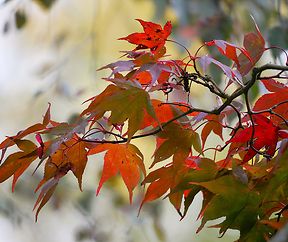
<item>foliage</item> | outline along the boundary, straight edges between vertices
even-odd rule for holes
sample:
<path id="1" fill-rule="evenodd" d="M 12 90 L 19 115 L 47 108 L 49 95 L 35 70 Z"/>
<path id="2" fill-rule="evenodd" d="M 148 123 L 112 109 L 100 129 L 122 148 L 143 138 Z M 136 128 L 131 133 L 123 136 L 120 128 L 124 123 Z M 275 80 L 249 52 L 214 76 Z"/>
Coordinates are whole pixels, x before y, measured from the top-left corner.
<path id="1" fill-rule="evenodd" d="M 4 182 L 13 175 L 12 189 L 14 189 L 18 179 L 34 161 L 38 161 L 36 170 L 43 166 L 44 174 L 35 191 L 39 193 L 35 206 L 37 219 L 39 212 L 51 197 L 60 181 L 71 171 L 77 180 L 82 191 L 82 178 L 89 156 L 105 152 L 102 175 L 97 190 L 97 194 L 108 179 L 120 173 L 129 193 L 130 202 L 132 202 L 133 191 L 139 183 L 143 185 L 149 184 L 140 207 L 165 195 L 183 219 L 197 193 L 203 193 L 203 205 L 199 215 L 202 221 L 199 231 L 211 220 L 222 218 L 222 222 L 211 227 L 219 227 L 221 236 L 229 229 L 236 229 L 240 231 L 240 241 L 266 241 L 287 222 L 286 206 L 287 202 L 288 169 L 287 162 L 288 115 L 287 76 L 288 67 L 274 64 L 256 65 L 263 53 L 269 50 L 258 27 L 255 22 L 255 32 L 248 33 L 244 36 L 243 47 L 218 39 L 205 42 L 193 55 L 181 44 L 168 38 L 171 33 L 171 23 L 167 22 L 164 26 L 138 19 L 144 30 L 144 33 L 133 33 L 121 39 L 137 46 L 133 50 L 123 52 L 126 59 L 109 64 L 99 69 L 111 69 L 111 75 L 104 79 L 109 84 L 103 92 L 86 101 L 89 105 L 80 115 L 75 123 L 59 123 L 50 118 L 50 104 L 41 122 L 33 125 L 4 140 L 0 145 L 1 152 L 0 181 Z M 204 87 L 215 97 L 216 103 L 215 107 L 210 109 L 195 107 L 190 100 L 190 89 L 197 85 Z M 150 136 L 155 138 L 156 146 L 148 175 L 145 167 L 143 154 L 133 141 Z M 183 60 L 175 60 L 166 55 L 167 42 L 182 46 L 188 55 Z M 253 106 L 249 93 L 250 89 L 259 83 L 264 85 L 268 92 L 257 99 Z M 229 66 L 208 55 L 199 53 L 206 48 L 214 48 L 233 64 Z M 212 63 L 225 77 L 221 84 L 217 85 L 208 71 Z M 186 94 L 187 100 L 169 102 L 169 98 L 177 91 Z M 207 141 L 211 135 L 220 137 L 219 143 L 215 148 Z M 14 147 L 8 156 L 5 151 Z M 213 151 L 214 155 L 210 156 L 208 151 Z M 225 158 L 217 158 L 218 153 Z"/>

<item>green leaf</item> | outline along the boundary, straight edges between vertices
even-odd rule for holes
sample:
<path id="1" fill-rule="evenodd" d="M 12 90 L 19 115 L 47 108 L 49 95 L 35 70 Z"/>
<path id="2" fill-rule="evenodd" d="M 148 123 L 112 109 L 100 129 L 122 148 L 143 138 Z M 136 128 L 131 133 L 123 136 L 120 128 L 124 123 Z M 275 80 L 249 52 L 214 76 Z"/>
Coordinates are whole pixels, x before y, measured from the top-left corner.
<path id="1" fill-rule="evenodd" d="M 247 186 L 237 180 L 231 175 L 226 175 L 214 180 L 206 182 L 197 183 L 197 185 L 201 186 L 207 189 L 215 195 L 211 200 L 208 205 L 206 209 L 202 220 L 201 229 L 207 221 L 223 217 L 225 217 L 225 220 L 219 224 L 212 226 L 215 227 L 220 228 L 219 234 L 224 235 L 227 229 L 236 229 L 240 231 L 241 237 L 247 235 L 258 220 L 259 209 L 261 201 L 258 193 L 254 191 L 249 190 Z"/>
<path id="2" fill-rule="evenodd" d="M 257 222 L 250 230 L 247 234 L 243 235 L 241 235 L 240 240 L 242 242 L 261 242 L 266 241 L 266 240 L 264 236 L 267 235 L 267 236 L 275 233 L 275 230 L 271 228 L 266 225 L 262 224 L 259 222 Z M 248 216 L 250 216 L 249 214 Z"/>
<path id="3" fill-rule="evenodd" d="M 156 120 L 156 115 L 152 106 L 149 94 L 145 91 L 139 88 L 132 86 L 127 85 L 127 89 L 116 87 L 118 86 L 110 85 L 104 90 L 104 92 L 95 98 L 86 110 L 81 114 L 91 114 L 97 118 L 99 118 L 103 116 L 105 112 L 112 111 L 108 120 L 110 124 L 118 125 L 122 124 L 128 119 L 128 141 L 130 141 L 131 137 L 139 130 L 143 120 L 144 116 L 144 111 L 148 111 L 146 112 Z"/>
<path id="4" fill-rule="evenodd" d="M 217 166 L 214 161 L 207 158 L 201 158 L 198 165 L 199 167 L 200 168 L 196 170 L 192 170 L 188 173 L 186 175 L 183 180 L 187 183 L 196 182 L 202 182 L 209 181 L 215 178 L 218 172 Z"/>
<path id="5" fill-rule="evenodd" d="M 185 217 L 187 213 L 189 208 L 193 201 L 195 197 L 198 193 L 201 190 L 199 186 L 194 185 L 192 188 L 191 187 L 189 193 L 184 199 L 184 211 L 182 217 L 183 218 Z"/>
<path id="6" fill-rule="evenodd" d="M 191 151 L 192 144 L 196 151 L 201 152 L 200 141 L 199 135 L 194 131 L 190 128 L 185 128 L 177 123 L 171 123 L 166 125 L 162 131 L 157 134 L 158 138 L 159 146 L 154 153 L 154 160 L 151 166 L 152 167 L 157 163 L 167 159 L 173 155 L 178 154 L 176 153 L 181 153 L 184 158 L 188 156 Z"/>

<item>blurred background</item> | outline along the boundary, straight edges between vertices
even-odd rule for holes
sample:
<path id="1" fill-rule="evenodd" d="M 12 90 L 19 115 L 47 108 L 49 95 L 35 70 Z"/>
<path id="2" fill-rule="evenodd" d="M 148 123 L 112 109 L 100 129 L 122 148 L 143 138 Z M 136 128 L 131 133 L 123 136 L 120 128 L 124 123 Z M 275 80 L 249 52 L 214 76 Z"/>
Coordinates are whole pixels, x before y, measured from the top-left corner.
<path id="1" fill-rule="evenodd" d="M 168 19 L 172 21 L 173 29 L 172 38 L 186 46 L 192 53 L 205 41 L 216 39 L 225 39 L 241 46 L 244 34 L 255 29 L 250 14 L 254 17 L 269 45 L 277 45 L 287 49 L 288 43 L 288 0 L 282 0 L 80 0 L 0 0 L 0 137 L 2 141 L 6 135 L 12 135 L 32 124 L 41 120 L 49 102 L 52 104 L 52 119 L 59 121 L 67 121 L 83 110 L 82 102 L 102 91 L 106 84 L 101 78 L 107 76 L 106 71 L 96 72 L 98 68 L 119 59 L 122 54 L 118 51 L 132 49 L 131 45 L 117 39 L 133 32 L 142 32 L 141 26 L 134 19 L 139 18 L 164 24 Z M 99 181 L 99 170 L 102 166 L 103 159 L 92 157 L 83 176 L 83 192 L 79 191 L 76 180 L 68 175 L 58 187 L 54 196 L 41 212 L 36 224 L 32 210 L 36 197 L 33 191 L 41 176 L 40 172 L 31 177 L 32 171 L 26 172 L 19 182 L 14 193 L 11 192 L 11 180 L 0 185 L 0 242 L 115 242 L 148 242 L 171 242 L 176 240 L 180 242 L 232 241 L 237 239 L 238 233 L 230 230 L 223 238 L 218 238 L 218 229 L 206 229 L 198 234 L 194 234 L 200 222 L 196 221 L 201 204 L 201 194 L 197 197 L 185 219 L 180 221 L 177 213 L 167 200 L 146 204 L 137 218 L 137 214 L 144 188 L 139 188 L 135 195 L 133 204 L 129 205 L 127 192 L 120 178 L 115 178 L 105 184 L 99 196 L 95 197 L 95 190 Z M 147 137 L 140 145 L 145 155 L 147 167 L 151 162 L 151 158 L 155 144 Z M 200 104 L 208 105 L 203 92 L 193 88 L 190 95 Z M 169 50 L 175 59 L 184 54 L 182 49 L 170 44 Z M 221 75 L 211 68 L 212 75 L 221 83 Z M 271 52 L 269 56 L 279 61 L 279 52 Z M 255 97 L 259 91 L 257 86 L 254 91 Z M 221 61 L 221 56 L 215 58 Z"/>

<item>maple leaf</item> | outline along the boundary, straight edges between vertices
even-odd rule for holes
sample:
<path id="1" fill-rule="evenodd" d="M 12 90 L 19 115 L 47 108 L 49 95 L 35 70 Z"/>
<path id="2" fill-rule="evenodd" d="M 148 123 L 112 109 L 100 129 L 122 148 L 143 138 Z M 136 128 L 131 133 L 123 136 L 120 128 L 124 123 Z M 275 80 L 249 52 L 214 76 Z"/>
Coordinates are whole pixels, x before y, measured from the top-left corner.
<path id="1" fill-rule="evenodd" d="M 254 111 L 257 111 L 268 110 L 276 105 L 278 105 L 278 106 L 273 109 L 274 112 L 283 117 L 284 118 L 282 119 L 279 117 L 275 115 L 271 115 L 270 113 L 264 113 L 263 115 L 267 116 L 271 116 L 270 120 L 277 125 L 283 124 L 283 120 L 284 119 L 288 120 L 288 111 L 287 113 L 288 107 L 288 86 L 273 79 L 263 79 L 261 81 L 265 87 L 270 93 L 267 93 L 259 97 L 255 104 L 253 108 Z M 280 105 L 277 104 L 283 103 Z"/>
<path id="2" fill-rule="evenodd" d="M 39 213 L 44 206 L 49 200 L 52 196 L 58 184 L 59 180 L 59 178 L 55 179 L 52 179 L 47 182 L 43 187 L 38 197 L 33 209 L 34 210 L 37 208 L 35 216 L 35 220 L 37 223 Z"/>
<path id="3" fill-rule="evenodd" d="M 170 21 L 165 24 L 163 29 L 160 24 L 157 24 L 152 22 L 148 22 L 140 19 L 135 20 L 139 21 L 143 28 L 144 32 L 145 33 L 134 33 L 129 35 L 125 37 L 119 38 L 119 40 L 126 40 L 130 43 L 137 45 L 136 49 L 149 49 L 154 53 L 165 45 L 165 43 L 168 37 L 171 33 L 172 26 Z"/>
<path id="4" fill-rule="evenodd" d="M 163 82 L 163 78 L 166 82 L 167 81 L 171 73 L 173 72 L 170 66 L 166 64 L 160 63 L 162 62 L 156 62 L 158 63 L 153 63 L 145 64 L 138 69 L 135 74 L 137 75 L 139 73 L 144 72 L 142 71 L 149 72 L 150 76 L 151 76 L 150 87 L 154 85 L 158 79 L 161 82 L 159 83 Z M 166 80 L 164 79 L 167 78 Z"/>
<path id="5" fill-rule="evenodd" d="M 87 155 L 86 144 L 83 142 L 74 134 L 73 138 L 65 142 L 61 143 L 58 148 L 54 153 L 50 155 L 45 164 L 44 171 L 44 175 L 42 179 L 35 190 L 36 193 L 41 187 L 41 191 L 34 206 L 34 211 L 37 207 L 37 209 L 35 217 L 37 222 L 39 212 L 43 207 L 49 200 L 54 192 L 61 178 L 65 176 L 69 171 L 72 171 L 76 178 L 77 178 L 80 190 L 82 190 L 82 176 L 86 166 L 87 162 Z M 45 147 L 48 145 L 44 143 Z"/>
<path id="6" fill-rule="evenodd" d="M 155 111 L 158 122 L 146 112 L 144 114 L 143 123 L 142 121 L 141 129 L 143 129 L 149 126 L 157 127 L 159 124 L 160 123 L 163 123 L 170 120 L 170 119 L 174 118 L 173 107 L 170 105 L 162 105 L 162 102 L 159 100 L 153 99 L 152 98 L 151 103 Z"/>
<path id="7" fill-rule="evenodd" d="M 230 80 L 236 83 L 241 86 L 243 86 L 242 77 L 242 76 L 237 69 L 234 70 L 232 69 L 226 65 L 207 55 L 198 58 L 198 60 L 202 68 L 204 73 L 205 73 L 209 65 L 212 63 L 221 68 L 223 72 L 229 79 Z"/>
<path id="8" fill-rule="evenodd" d="M 250 58 L 246 58 L 248 57 L 244 54 L 242 52 L 238 57 L 240 67 L 238 69 L 242 76 L 245 76 L 255 65 L 262 55 L 265 50 L 265 41 L 254 19 L 252 18 L 254 22 L 256 33 L 252 32 L 246 34 L 244 38 L 243 45 L 245 48 Z"/>
<path id="9" fill-rule="evenodd" d="M 125 88 L 121 88 L 114 85 L 110 85 L 99 95 L 94 98 L 91 102 L 88 108 L 83 111 L 81 115 L 90 114 L 96 120 L 103 116 L 106 111 L 112 111 L 108 120 L 110 124 L 116 125 L 122 124 L 128 119 L 128 142 L 134 134 L 140 129 L 143 120 L 144 114 L 145 109 L 150 116 L 157 120 L 155 112 L 151 103 L 149 94 L 145 91 L 139 88 L 126 84 Z"/>
<path id="10" fill-rule="evenodd" d="M 250 60 L 250 58 L 249 54 L 245 48 L 242 48 L 235 45 L 222 40 L 214 40 L 204 43 L 208 46 L 212 46 L 214 45 L 217 47 L 221 54 L 232 60 L 236 63 L 237 67 L 240 67 L 240 65 L 237 54 L 237 50 L 238 50 L 245 56 Z"/>
<path id="11" fill-rule="evenodd" d="M 259 209 L 261 202 L 259 194 L 255 191 L 251 191 L 247 186 L 237 180 L 231 175 L 226 175 L 211 181 L 195 183 L 200 186 L 204 187 L 214 194 L 210 200 L 207 206 L 203 212 L 203 217 L 200 226 L 197 231 L 198 232 L 203 228 L 207 221 L 216 219 L 221 217 L 225 217 L 225 220 L 219 224 L 211 226 L 215 228 L 220 228 L 219 234 L 223 236 L 228 229 L 236 229 L 240 230 L 240 239 L 247 236 L 253 228 L 257 223 L 258 214 L 260 213 Z M 245 220 L 245 223 L 241 222 Z"/>
<path id="12" fill-rule="evenodd" d="M 219 115 L 212 115 L 214 114 L 208 115 L 204 118 L 208 121 L 204 126 L 201 133 L 201 137 L 203 146 L 203 148 L 205 144 L 208 136 L 209 136 L 212 131 L 213 131 L 213 133 L 217 135 L 223 140 L 223 136 L 222 131 L 223 133 L 223 128 L 222 121 L 225 116 L 223 113 Z"/>
<path id="13" fill-rule="evenodd" d="M 144 204 L 152 201 L 159 198 L 165 194 L 168 190 L 172 191 L 182 180 L 186 173 L 198 167 L 194 165 L 196 159 L 192 157 L 186 158 L 180 154 L 173 157 L 173 163 L 167 166 L 162 167 L 152 172 L 150 172 L 148 176 L 143 180 L 142 185 L 149 183 L 151 183 L 148 188 L 142 201 L 139 209 L 139 213 Z M 170 201 L 180 214 L 180 208 L 184 192 L 183 190 L 178 192 L 178 191 L 170 193 L 168 195 Z M 193 166 L 191 165 L 193 161 Z"/>
<path id="14" fill-rule="evenodd" d="M 106 69 L 110 68 L 112 72 L 110 76 L 111 78 L 111 76 L 124 71 L 132 71 L 134 69 L 135 65 L 135 63 L 131 60 L 127 60 L 129 61 L 119 61 L 112 63 L 109 64 L 98 69 L 97 71 Z"/>
<path id="15" fill-rule="evenodd" d="M 139 52 L 133 51 L 126 53 L 127 57 L 133 59 L 126 61 L 119 61 L 109 64 L 98 69 L 98 70 L 109 69 L 112 71 L 108 78 L 103 78 L 106 80 L 114 83 L 119 86 L 117 83 L 122 82 L 122 83 L 129 82 L 135 82 L 133 85 L 141 88 L 143 84 L 145 90 L 148 86 L 149 91 L 162 89 L 162 84 L 166 84 L 171 76 L 182 76 L 182 71 L 181 66 L 185 65 L 184 61 L 176 60 L 158 60 L 166 53 L 166 49 L 163 47 L 158 50 L 158 52 L 153 54 L 151 52 L 143 51 Z M 124 72 L 128 72 L 126 75 L 122 74 Z"/>
<path id="16" fill-rule="evenodd" d="M 247 127 L 238 131 L 233 138 L 228 141 L 228 143 L 233 143 L 237 142 L 244 143 L 248 142 L 252 139 L 252 144 L 254 148 L 250 147 L 244 157 L 242 163 L 246 163 L 251 159 L 257 154 L 256 150 L 260 151 L 263 148 L 265 148 L 265 154 L 272 158 L 275 153 L 277 143 L 279 138 L 287 138 L 288 136 L 287 134 L 281 131 L 279 127 L 274 125 L 272 121 L 262 115 L 258 114 L 259 115 L 253 115 L 254 126 Z"/>
<path id="17" fill-rule="evenodd" d="M 70 169 L 78 180 L 80 190 L 82 190 L 82 176 L 86 166 L 87 162 L 87 155 L 86 144 L 80 140 L 76 134 L 74 134 L 74 137 L 69 140 L 64 142 L 60 144 L 58 148 L 54 153 L 50 155 L 45 164 L 44 172 L 44 176 L 38 185 L 37 190 L 46 182 L 52 178 L 59 178 L 66 174 Z"/>
<path id="18" fill-rule="evenodd" d="M 199 135 L 194 131 L 190 128 L 183 128 L 180 124 L 174 123 L 170 123 L 165 126 L 163 130 L 157 134 L 157 147 L 153 155 L 154 156 L 154 160 L 150 168 L 154 166 L 157 163 L 167 159 L 172 156 L 174 156 L 177 154 L 181 154 L 186 159 L 192 151 L 192 145 L 197 152 L 201 153 L 201 147 Z"/>
<path id="19" fill-rule="evenodd" d="M 22 174 L 30 165 L 34 160 L 38 158 L 37 146 L 32 142 L 28 140 L 14 140 L 11 142 L 17 145 L 17 147 L 22 151 L 18 151 L 9 155 L 1 165 L 0 168 L 0 182 L 2 182 L 9 178 L 9 177 L 13 175 L 12 190 L 13 191 L 14 191 L 16 183 L 18 179 Z"/>
<path id="20" fill-rule="evenodd" d="M 151 99 L 151 103 L 155 111 L 157 120 L 155 119 L 149 115 L 145 110 L 144 112 L 144 116 L 143 121 L 141 127 L 141 129 L 151 126 L 155 128 L 155 127 L 159 126 L 159 123 L 162 124 L 167 122 L 176 117 L 180 115 L 188 109 L 187 107 L 179 107 L 179 108 L 174 105 L 172 105 L 168 104 L 156 99 Z"/>
<path id="21" fill-rule="evenodd" d="M 120 173 L 129 193 L 129 198 L 131 204 L 132 201 L 133 191 L 135 187 L 136 187 L 140 180 L 140 170 L 146 177 L 146 172 L 145 167 L 143 161 L 144 159 L 142 154 L 137 147 L 131 144 L 101 144 L 90 149 L 88 155 L 96 154 L 107 150 L 107 151 L 104 157 L 104 162 L 102 174 L 96 193 L 98 195 L 104 183 L 110 178 Z"/>
<path id="22" fill-rule="evenodd" d="M 170 190 L 170 192 L 167 196 L 180 215 L 180 208 L 182 200 L 188 190 L 193 188 L 190 182 L 195 181 L 199 182 L 206 181 L 212 179 L 216 176 L 217 172 L 217 168 L 215 162 L 206 158 L 203 158 L 190 156 L 186 158 L 180 154 L 173 157 L 173 162 L 169 165 L 160 168 L 156 170 L 149 173 L 142 183 L 143 184 L 150 183 L 140 206 L 139 211 L 145 203 L 153 201 L 161 197 Z M 182 217 L 186 216 L 187 211 L 193 200 L 189 204 L 185 196 L 185 201 L 186 201 L 184 213 Z M 197 194 L 199 190 L 193 195 L 193 198 Z M 191 193 L 190 196 L 191 199 Z"/>
<path id="23" fill-rule="evenodd" d="M 162 90 L 165 85 L 169 83 L 170 85 L 169 80 L 173 77 L 178 77 L 182 76 L 182 71 L 181 66 L 185 65 L 185 63 L 179 60 L 155 60 L 154 62 L 150 62 L 142 64 L 141 64 L 139 69 L 135 71 L 135 75 L 131 78 L 135 78 L 139 83 L 144 84 L 148 84 L 149 88 L 150 88 L 149 91 L 160 90 Z M 151 87 L 153 86 L 154 88 Z"/>

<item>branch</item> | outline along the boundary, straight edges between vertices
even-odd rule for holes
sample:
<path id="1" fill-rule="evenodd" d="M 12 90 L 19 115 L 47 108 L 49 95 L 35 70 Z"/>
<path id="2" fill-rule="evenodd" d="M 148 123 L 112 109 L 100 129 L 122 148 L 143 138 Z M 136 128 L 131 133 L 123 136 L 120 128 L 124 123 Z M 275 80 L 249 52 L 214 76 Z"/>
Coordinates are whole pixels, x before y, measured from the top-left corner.
<path id="1" fill-rule="evenodd" d="M 168 121 L 162 124 L 149 132 L 142 134 L 131 136 L 131 140 L 145 137 L 155 135 L 160 132 L 169 124 L 185 116 L 194 112 L 203 112 L 203 113 L 219 115 L 226 107 L 231 106 L 235 111 L 237 110 L 237 115 L 240 122 L 241 116 L 237 109 L 232 105 L 232 101 L 234 100 L 243 94 L 247 96 L 250 89 L 255 83 L 256 81 L 260 79 L 261 73 L 267 70 L 273 70 L 288 71 L 288 66 L 284 66 L 272 64 L 267 64 L 260 67 L 256 67 L 252 70 L 252 74 L 251 79 L 247 82 L 245 86 L 237 89 L 229 96 L 224 93 L 220 94 L 214 90 L 215 94 L 227 100 L 219 107 L 212 110 L 208 110 L 199 108 L 194 108 L 188 105 L 183 104 L 179 103 L 162 103 L 162 105 L 168 105 L 166 104 L 181 106 L 188 108 L 188 110 Z M 121 143 L 125 143 L 129 140 L 127 138 L 120 135 L 116 136 L 122 140 L 95 140 L 82 138 L 82 141 L 94 143 L 101 143 L 99 144 L 108 143 L 114 144 Z M 253 112 L 250 107 L 247 99 L 246 104 L 248 111 L 248 113 L 253 114 Z M 211 82 L 213 80 L 207 79 L 204 80 Z M 277 104 L 278 105 L 284 104 L 284 102 Z M 236 127 L 239 129 L 241 126 Z M 252 118 L 251 120 L 252 124 L 253 122 Z M 199 73 L 199 77 L 201 76 Z M 203 83 L 200 84 L 203 85 Z M 259 152 L 261 151 L 256 151 Z"/>

